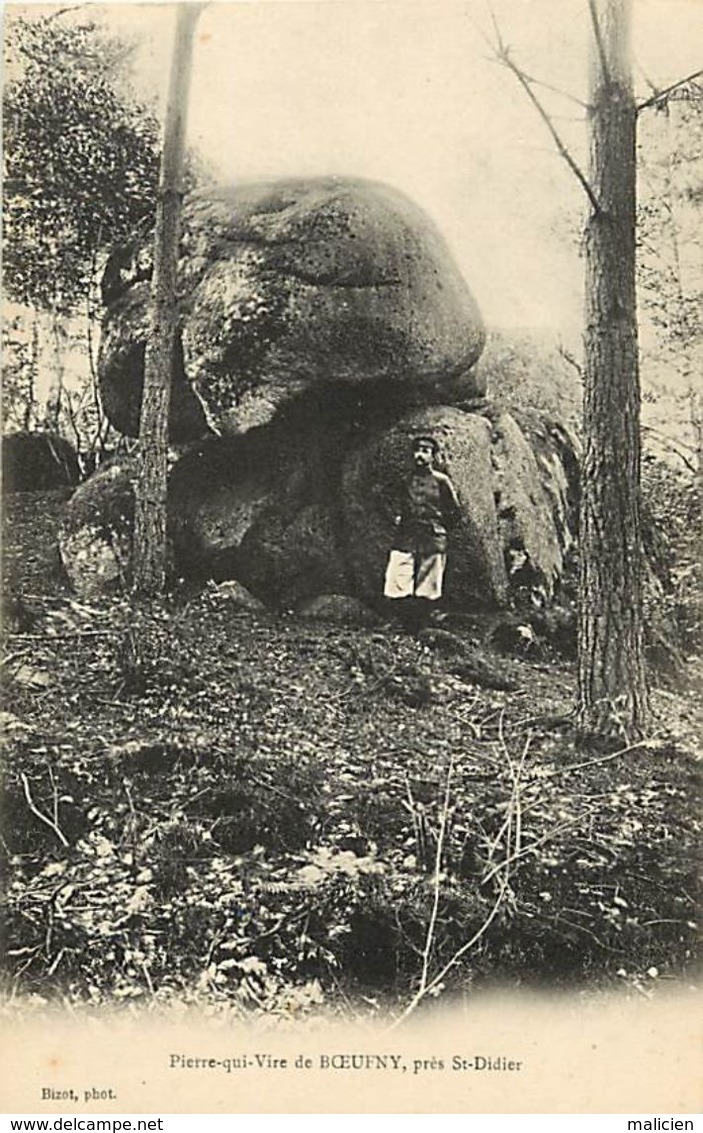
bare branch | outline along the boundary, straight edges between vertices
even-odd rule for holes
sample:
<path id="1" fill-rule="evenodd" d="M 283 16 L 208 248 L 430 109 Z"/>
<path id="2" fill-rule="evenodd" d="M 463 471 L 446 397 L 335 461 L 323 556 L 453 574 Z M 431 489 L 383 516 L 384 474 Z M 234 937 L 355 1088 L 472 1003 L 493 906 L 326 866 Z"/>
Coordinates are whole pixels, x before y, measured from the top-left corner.
<path id="1" fill-rule="evenodd" d="M 635 60 L 636 66 L 653 95 L 658 96 L 659 94 L 659 90 L 644 70 L 639 60 Z"/>
<path id="2" fill-rule="evenodd" d="M 599 20 L 595 5 L 595 0 L 588 0 L 594 35 L 600 60 L 603 77 L 606 84 L 610 84 L 610 78 L 606 52 Z"/>
<path id="3" fill-rule="evenodd" d="M 690 459 L 682 449 L 694 454 L 697 452 L 696 447 L 685 442 L 675 440 L 653 426 L 643 425 L 642 430 L 654 437 L 666 448 L 674 455 L 680 459 L 689 472 L 695 474 L 698 470 L 696 464 Z"/>
<path id="4" fill-rule="evenodd" d="M 531 88 L 529 80 L 511 58 L 507 51 L 503 50 L 499 55 L 500 61 L 510 69 L 522 86 L 535 108 L 547 127 L 560 154 L 583 188 L 595 213 L 600 213 L 601 207 L 592 187 L 584 174 L 562 140 L 551 119 Z"/>
<path id="5" fill-rule="evenodd" d="M 69 843 L 62 831 L 52 820 L 40 812 L 32 798 L 28 780 L 25 774 L 21 773 L 21 779 L 27 804 L 31 812 L 54 832 L 61 842 L 64 847 L 69 848 Z"/>
<path id="6" fill-rule="evenodd" d="M 509 48 L 503 38 L 494 12 L 491 8 L 490 12 L 495 34 L 495 43 L 492 43 L 488 35 L 481 28 L 477 29 L 486 43 L 490 46 L 495 59 L 506 67 L 514 74 L 545 124 L 560 154 L 576 177 L 584 190 L 595 213 L 600 213 L 601 207 L 592 187 L 584 174 L 562 140 L 549 115 L 531 88 L 537 81 L 526 74 L 512 59 Z M 577 100 L 581 106 L 586 105 Z"/>
<path id="7" fill-rule="evenodd" d="M 677 90 L 689 83 L 703 76 L 703 68 L 681 79 L 660 91 L 653 94 L 652 97 L 637 105 L 636 110 L 638 114 L 643 110 L 658 103 Z"/>
<path id="8" fill-rule="evenodd" d="M 572 823 L 561 824 L 527 847 L 522 847 L 522 816 L 528 808 L 523 805 L 521 797 L 522 786 L 521 778 L 533 733 L 528 733 L 519 760 L 513 761 L 503 734 L 503 712 L 501 712 L 498 725 L 500 746 L 509 763 L 513 785 L 506 819 L 497 840 L 505 833 L 506 859 L 492 869 L 487 878 L 482 879 L 481 885 L 503 870 L 503 876 L 498 878 L 498 893 L 492 906 L 479 928 L 454 953 L 436 975 L 429 979 L 429 963 L 434 939 L 439 901 L 441 860 L 449 812 L 451 782 L 454 764 L 453 755 L 448 767 L 440 825 L 437 842 L 433 886 L 433 905 L 423 955 L 423 965 L 420 983 L 416 992 L 402 1013 L 391 1026 L 391 1031 L 404 1022 L 428 995 L 438 994 L 447 975 L 487 932 L 509 892 L 508 873 L 511 863 L 534 851 L 535 847 Z"/>
<path id="9" fill-rule="evenodd" d="M 433 904 L 430 919 L 428 925 L 423 956 L 423 963 L 420 984 L 417 995 L 423 997 L 428 984 L 430 959 L 434 942 L 436 924 L 439 906 L 442 858 L 450 804 L 450 790 L 452 778 L 454 761 L 454 753 L 452 752 L 447 773 L 444 799 L 437 840 L 433 885 Z"/>
<path id="10" fill-rule="evenodd" d="M 419 1004 L 426 995 L 438 991 L 446 975 L 481 938 L 486 932 L 495 918 L 502 904 L 508 887 L 503 883 L 500 887 L 494 903 L 485 919 L 477 931 L 454 954 L 441 970 L 426 986 L 423 991 L 419 990 L 402 1013 L 394 1022 L 389 1029 L 393 1030 L 407 1019 L 416 1009 Z"/>
<path id="11" fill-rule="evenodd" d="M 583 814 L 579 814 L 575 818 L 566 820 L 551 827 L 542 835 L 526 846 L 506 851 L 508 855 L 505 859 L 495 864 L 481 879 L 481 886 L 485 885 L 503 870 L 504 872 L 502 885 L 507 886 L 509 868 L 514 862 L 534 853 L 541 846 L 560 833 L 579 824 L 583 818 Z"/>
<path id="12" fill-rule="evenodd" d="M 577 373 L 582 380 L 583 377 L 583 367 L 574 356 L 570 350 L 561 343 L 558 348 L 558 352 L 562 359 L 568 363 Z"/>
<path id="13" fill-rule="evenodd" d="M 496 46 L 476 22 L 472 21 L 474 27 L 491 49 L 491 58 L 495 60 L 497 54 L 508 49 L 502 36 L 494 11 L 490 8 L 490 13 L 496 36 L 496 42 L 498 46 L 498 52 Z M 590 110 L 590 105 L 571 93 L 542 80 L 538 79 L 523 72 L 527 81 L 532 84 L 540 86 L 572 102 L 586 110 Z"/>
<path id="14" fill-rule="evenodd" d="M 655 732 L 646 739 L 635 742 L 606 755 L 593 758 L 581 763 L 565 765 L 547 772 L 549 778 L 560 777 L 591 766 L 609 762 L 631 752 L 642 748 L 662 736 L 662 732 Z"/>
<path id="15" fill-rule="evenodd" d="M 58 9 L 45 17 L 45 21 L 47 24 L 71 12 L 79 11 L 86 6 L 83 4 L 77 4 Z"/>
<path id="16" fill-rule="evenodd" d="M 557 87 L 542 80 L 533 77 L 523 72 L 526 81 L 533 85 L 538 85 L 572 102 L 585 110 L 591 110 L 590 103 L 585 102 L 569 92 Z"/>

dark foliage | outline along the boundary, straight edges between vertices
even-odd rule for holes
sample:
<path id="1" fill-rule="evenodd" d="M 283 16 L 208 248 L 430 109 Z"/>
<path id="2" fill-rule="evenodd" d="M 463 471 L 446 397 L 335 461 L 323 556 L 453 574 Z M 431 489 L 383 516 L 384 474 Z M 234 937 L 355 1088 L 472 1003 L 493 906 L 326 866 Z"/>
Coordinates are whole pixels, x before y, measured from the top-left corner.
<path id="1" fill-rule="evenodd" d="M 648 535 L 650 560 L 656 564 L 661 585 L 661 603 L 656 615 L 659 621 L 666 620 L 673 627 L 676 644 L 685 655 L 700 648 L 703 605 L 703 519 L 700 477 L 667 461 L 650 458 L 643 463 L 643 497 L 652 519 Z"/>
<path id="2" fill-rule="evenodd" d="M 8 77 L 3 89 L 3 124 L 6 165 L 3 199 L 4 252 L 3 273 L 8 294 L 16 301 L 68 313 L 86 296 L 98 256 L 153 212 L 159 165 L 158 121 L 130 95 L 123 83 L 130 47 L 106 34 L 94 20 L 66 21 L 49 16 L 13 19 L 7 29 Z"/>

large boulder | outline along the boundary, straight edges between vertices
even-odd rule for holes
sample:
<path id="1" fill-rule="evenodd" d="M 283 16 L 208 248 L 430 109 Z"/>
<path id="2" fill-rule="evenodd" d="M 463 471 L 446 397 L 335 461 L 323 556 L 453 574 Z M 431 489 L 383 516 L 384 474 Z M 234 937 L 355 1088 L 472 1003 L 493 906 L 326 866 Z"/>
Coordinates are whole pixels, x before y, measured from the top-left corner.
<path id="1" fill-rule="evenodd" d="M 486 406 L 482 414 L 443 406 L 415 410 L 380 424 L 345 414 L 342 426 L 328 405 L 326 417 L 311 411 L 292 419 L 284 415 L 270 425 L 234 438 L 210 438 L 192 447 L 174 464 L 169 481 L 169 524 L 174 572 L 187 579 L 235 578 L 270 606 L 318 610 L 310 601 L 321 595 L 347 595 L 373 605 L 380 604 L 383 575 L 391 540 L 398 487 L 410 468 L 411 438 L 419 432 L 432 434 L 440 444 L 443 462 L 457 489 L 463 514 L 451 538 L 446 590 L 448 602 L 458 606 L 502 606 L 520 591 L 540 592 L 547 601 L 559 582 L 572 535 L 571 484 L 566 469 L 567 434 L 533 414 L 523 426 L 510 414 Z M 70 501 L 61 536 L 61 554 L 74 587 L 84 594 L 127 579 L 131 541 L 133 470 L 117 464 L 85 482 Z"/>
<path id="2" fill-rule="evenodd" d="M 84 482 L 73 494 L 64 510 L 59 536 L 59 551 L 69 582 L 76 593 L 83 598 L 124 589 L 131 578 L 132 561 L 132 539 L 134 520 L 134 485 L 137 470 L 134 461 L 126 459 L 113 461 Z"/>
<path id="3" fill-rule="evenodd" d="M 473 368 L 483 348 L 484 332 L 477 306 L 443 239 L 427 215 L 399 192 L 381 184 L 329 177 L 202 191 L 185 204 L 179 280 L 181 299 L 180 338 L 174 359 L 171 434 L 175 442 L 199 438 L 208 430 L 230 436 L 270 421 L 282 407 L 309 390 L 347 385 L 403 406 L 463 401 L 486 392 Z M 99 359 L 102 396 L 110 420 L 122 433 L 137 434 L 142 385 L 148 284 L 151 271 L 149 237 L 145 236 L 128 249 L 118 249 L 108 265 L 103 289 L 108 305 Z"/>
<path id="4" fill-rule="evenodd" d="M 573 343 L 567 346 L 553 330 L 542 328 L 491 328 L 487 335 L 486 344 L 476 368 L 477 381 L 486 391 L 487 397 L 493 405 L 511 411 L 517 408 L 533 410 L 550 419 L 559 421 L 573 430 L 579 427 L 582 407 L 581 354 L 579 346 Z"/>
<path id="5" fill-rule="evenodd" d="M 494 422 L 492 434 L 492 455 L 495 509 L 497 515 L 501 546 L 506 554 L 506 563 L 509 574 L 518 577 L 523 585 L 540 587 L 550 596 L 562 575 L 565 554 L 572 542 L 569 524 L 568 481 L 560 460 L 555 452 L 551 460 L 534 451 L 528 439 L 513 416 L 504 411 Z"/>
<path id="6" fill-rule="evenodd" d="M 400 485 L 411 470 L 411 439 L 419 433 L 431 434 L 439 442 L 445 467 L 453 481 L 462 505 L 462 519 L 452 534 L 446 585 L 448 598 L 502 604 L 507 597 L 507 579 L 498 529 L 491 458 L 491 422 L 485 417 L 446 406 L 415 411 L 365 439 L 350 453 L 344 466 L 341 500 L 345 524 L 350 569 L 357 592 L 367 595 L 380 592 L 391 539 Z"/>
<path id="7" fill-rule="evenodd" d="M 510 416 L 516 421 L 529 445 L 539 468 L 542 486 L 549 498 L 553 520 L 562 546 L 566 549 L 570 547 L 575 530 L 575 519 L 578 509 L 580 493 L 580 464 L 582 452 L 581 442 L 576 432 L 560 419 L 555 419 L 534 409 L 513 407 L 509 411 Z"/>
<path id="8" fill-rule="evenodd" d="M 149 283 L 138 279 L 129 290 L 111 303 L 108 313 L 103 321 L 98 364 L 102 405 L 111 424 L 123 435 L 138 436 L 139 429 L 148 320 Z M 208 433 L 209 429 L 203 408 L 185 375 L 182 346 L 179 338 L 176 344 L 173 361 L 169 425 L 170 440 L 175 444 L 181 444 Z"/>
<path id="9" fill-rule="evenodd" d="M 273 606 L 286 606 L 324 591 L 347 589 L 334 521 L 334 498 L 333 469 L 325 466 L 323 436 L 319 441 L 283 431 L 275 424 L 265 429 L 256 429 L 238 438 L 205 440 L 185 455 L 173 468 L 169 489 L 172 535 L 179 571 L 187 575 L 211 576 L 219 580 L 234 577 Z"/>
<path id="10" fill-rule="evenodd" d="M 451 536 L 446 582 L 447 601 L 460 605 L 502 605 L 520 592 L 549 601 L 558 585 L 572 541 L 573 508 L 572 485 L 565 468 L 566 433 L 536 416 L 531 421 L 532 436 L 509 414 L 486 405 L 483 414 L 450 407 L 435 407 L 414 411 L 362 442 L 346 459 L 341 496 L 350 570 L 355 591 L 367 595 L 380 588 L 392 529 L 392 521 L 399 485 L 410 470 L 411 439 L 418 434 L 431 434 L 439 443 L 444 467 L 454 483 L 463 509 L 461 519 Z"/>
<path id="11" fill-rule="evenodd" d="M 171 468 L 168 493 L 169 571 L 172 577 L 192 581 L 236 579 L 272 607 L 288 606 L 326 591 L 349 590 L 334 524 L 330 482 L 320 471 L 320 454 L 313 446 L 285 441 L 276 426 L 231 439 L 209 438 L 188 450 Z M 136 463 L 129 458 L 104 467 L 81 485 L 65 506 L 59 537 L 60 557 L 72 587 L 82 597 L 122 589 L 131 582 Z"/>
<path id="12" fill-rule="evenodd" d="M 2 479 L 4 491 L 9 492 L 52 490 L 77 485 L 79 478 L 79 466 L 76 451 L 70 443 L 56 433 L 50 432 L 19 432 L 2 437 Z"/>

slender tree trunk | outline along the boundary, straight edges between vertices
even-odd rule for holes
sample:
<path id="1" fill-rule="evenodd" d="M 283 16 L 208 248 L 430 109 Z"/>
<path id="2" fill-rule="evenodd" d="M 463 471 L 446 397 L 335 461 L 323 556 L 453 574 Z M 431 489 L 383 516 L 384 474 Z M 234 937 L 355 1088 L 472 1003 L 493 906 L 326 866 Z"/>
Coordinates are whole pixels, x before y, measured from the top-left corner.
<path id="1" fill-rule="evenodd" d="M 696 334 L 691 324 L 684 280 L 684 273 L 676 212 L 676 200 L 674 190 L 674 173 L 672 156 L 675 148 L 674 133 L 671 118 L 671 108 L 667 99 L 663 104 L 668 140 L 665 186 L 665 202 L 669 223 L 674 266 L 674 279 L 678 309 L 672 313 L 668 328 L 669 335 L 673 338 L 678 328 L 679 340 L 685 343 L 684 349 L 677 349 L 676 362 L 682 382 L 686 389 L 689 406 L 689 415 L 695 438 L 696 465 L 695 480 L 700 495 L 703 484 L 703 423 L 701 419 L 701 398 L 692 364 L 690 345 Z"/>
<path id="2" fill-rule="evenodd" d="M 592 738 L 625 737 L 630 740 L 642 734 L 649 714 L 643 650 L 642 559 L 639 488 L 640 466 L 640 401 L 635 281 L 636 113 L 630 64 L 630 32 L 631 0 L 592 0 L 594 28 L 590 94 L 591 146 L 590 182 L 600 207 L 591 214 L 586 231 L 586 306 L 584 408 L 585 452 L 582 489 L 579 667 L 579 723 L 583 732 Z"/>
<path id="3" fill-rule="evenodd" d="M 91 259 L 91 267 L 85 295 L 85 317 L 86 347 L 89 379 L 95 416 L 95 423 L 92 436 L 86 451 L 87 458 L 93 460 L 101 439 L 102 433 L 104 416 L 99 393 L 99 383 L 95 359 L 95 346 L 93 334 L 93 321 L 96 310 L 96 306 L 94 298 L 97 272 L 98 249 L 102 236 L 102 226 L 100 226 Z"/>
<path id="4" fill-rule="evenodd" d="M 697 486 L 699 500 L 703 500 L 703 400 L 699 391 L 691 385 L 688 391 L 689 411 L 690 419 L 694 434 L 695 442 L 695 464 L 694 481 Z"/>
<path id="5" fill-rule="evenodd" d="M 64 334 L 58 311 L 54 306 L 50 314 L 50 326 L 53 345 L 53 360 L 51 384 L 47 394 L 45 417 L 45 427 L 50 431 L 56 433 L 60 432 L 60 420 L 64 386 L 64 371 L 65 367 L 64 356 Z"/>
<path id="6" fill-rule="evenodd" d="M 178 7 L 164 134 L 159 192 L 157 203 L 149 337 L 147 344 L 139 436 L 140 470 L 136 489 L 134 551 L 134 581 L 136 593 L 155 596 L 165 589 L 167 548 L 167 482 L 168 426 L 173 358 L 177 332 L 177 268 L 182 190 L 183 156 L 194 30 L 201 6 L 182 2 Z"/>
<path id="7" fill-rule="evenodd" d="M 33 311 L 31 346 L 29 364 L 29 376 L 26 405 L 23 420 L 23 427 L 25 431 L 30 431 L 32 424 L 37 418 L 37 404 L 36 400 L 37 394 L 40 349 L 39 342 L 39 318 L 37 310 Z"/>

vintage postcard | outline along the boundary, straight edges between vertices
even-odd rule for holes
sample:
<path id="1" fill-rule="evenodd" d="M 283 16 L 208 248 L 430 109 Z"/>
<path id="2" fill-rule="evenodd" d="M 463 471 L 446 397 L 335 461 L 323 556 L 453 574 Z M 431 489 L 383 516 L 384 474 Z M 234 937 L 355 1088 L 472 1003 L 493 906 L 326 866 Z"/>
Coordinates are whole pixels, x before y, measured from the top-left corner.
<path id="1" fill-rule="evenodd" d="M 5 931 L 1 1019 L 6 1044 L 3 1110 L 17 1114 L 506 1113 L 694 1114 L 700 1107 L 699 796 L 703 299 L 703 4 L 698 0 L 220 0 L 209 3 L 6 4 L 3 15 L 3 690 Z"/>

